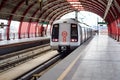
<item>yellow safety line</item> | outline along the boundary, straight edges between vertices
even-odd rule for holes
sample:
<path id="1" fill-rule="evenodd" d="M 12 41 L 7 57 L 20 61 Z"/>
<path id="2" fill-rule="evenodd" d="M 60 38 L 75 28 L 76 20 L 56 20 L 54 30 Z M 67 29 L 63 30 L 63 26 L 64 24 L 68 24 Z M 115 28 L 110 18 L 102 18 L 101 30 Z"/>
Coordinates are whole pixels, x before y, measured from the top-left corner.
<path id="1" fill-rule="evenodd" d="M 80 57 L 80 55 L 78 56 L 77 57 L 68 67 L 60 76 L 57 80 L 63 80 L 65 77 L 70 71 L 77 61 Z"/>

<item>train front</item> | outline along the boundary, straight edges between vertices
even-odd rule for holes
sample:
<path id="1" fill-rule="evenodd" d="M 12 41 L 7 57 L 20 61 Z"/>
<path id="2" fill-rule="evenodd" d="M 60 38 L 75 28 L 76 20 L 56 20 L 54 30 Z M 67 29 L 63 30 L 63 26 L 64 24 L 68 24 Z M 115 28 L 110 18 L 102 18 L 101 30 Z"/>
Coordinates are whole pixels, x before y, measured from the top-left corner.
<path id="1" fill-rule="evenodd" d="M 60 52 L 64 52 L 73 50 L 75 48 L 80 44 L 79 37 L 78 32 L 79 34 L 78 26 L 79 25 L 71 20 L 62 20 L 60 21 L 56 21 L 53 25 L 52 30 L 51 41 L 50 46 L 51 44 L 52 49 L 55 49 L 59 51 Z"/>

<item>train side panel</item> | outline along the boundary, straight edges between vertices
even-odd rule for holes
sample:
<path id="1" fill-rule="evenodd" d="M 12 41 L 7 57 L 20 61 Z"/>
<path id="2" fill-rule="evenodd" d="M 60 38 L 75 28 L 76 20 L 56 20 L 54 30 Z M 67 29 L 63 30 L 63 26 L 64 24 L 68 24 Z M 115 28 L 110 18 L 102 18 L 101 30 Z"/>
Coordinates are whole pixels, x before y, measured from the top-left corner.
<path id="1" fill-rule="evenodd" d="M 82 27 L 82 44 L 85 40 L 85 29 L 86 28 Z"/>

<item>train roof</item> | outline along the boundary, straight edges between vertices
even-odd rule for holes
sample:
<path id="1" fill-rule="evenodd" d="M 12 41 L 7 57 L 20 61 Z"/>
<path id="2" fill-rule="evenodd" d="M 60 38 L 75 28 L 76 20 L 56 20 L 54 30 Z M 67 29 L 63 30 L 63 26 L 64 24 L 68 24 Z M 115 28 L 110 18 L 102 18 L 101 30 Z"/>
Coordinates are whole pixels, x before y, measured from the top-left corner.
<path id="1" fill-rule="evenodd" d="M 85 27 L 93 29 L 91 27 L 91 26 L 88 25 L 88 24 L 81 22 L 79 22 L 79 24 L 81 27 Z"/>
<path id="2" fill-rule="evenodd" d="M 69 18 L 65 19 L 60 19 L 53 22 L 53 24 L 60 23 L 74 23 L 78 24 L 79 22 L 79 21 L 73 18 Z"/>
<path id="3" fill-rule="evenodd" d="M 67 18 L 65 19 L 60 19 L 53 22 L 53 24 L 62 23 L 74 23 L 78 24 L 82 27 L 92 28 L 90 26 L 85 23 L 83 23 L 77 20 L 78 19 L 71 18 Z"/>

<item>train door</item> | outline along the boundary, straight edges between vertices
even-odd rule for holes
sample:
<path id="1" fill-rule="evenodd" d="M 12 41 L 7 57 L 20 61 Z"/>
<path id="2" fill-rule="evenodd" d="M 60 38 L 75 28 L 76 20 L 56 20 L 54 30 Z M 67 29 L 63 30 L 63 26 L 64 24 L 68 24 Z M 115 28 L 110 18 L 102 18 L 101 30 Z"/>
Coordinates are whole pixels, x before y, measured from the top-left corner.
<path id="1" fill-rule="evenodd" d="M 85 31 L 83 26 L 82 28 L 82 42 L 86 41 L 85 40 Z"/>
<path id="2" fill-rule="evenodd" d="M 78 35 L 80 42 L 79 40 L 80 44 L 81 44 L 83 40 L 82 41 L 83 38 L 82 33 L 83 35 L 82 30 L 82 28 L 79 24 L 79 28 L 78 26 L 79 30 L 78 28 L 79 32 L 78 34 L 79 36 Z"/>
<path id="3" fill-rule="evenodd" d="M 69 44 L 70 40 L 70 24 L 66 23 L 62 23 L 60 24 L 59 37 L 59 41 L 60 45 L 69 45 L 70 43 Z"/>
<path id="4" fill-rule="evenodd" d="M 84 33 L 85 38 L 84 41 L 86 41 L 87 37 L 87 29 L 85 28 L 84 27 L 84 31 L 85 35 Z"/>

